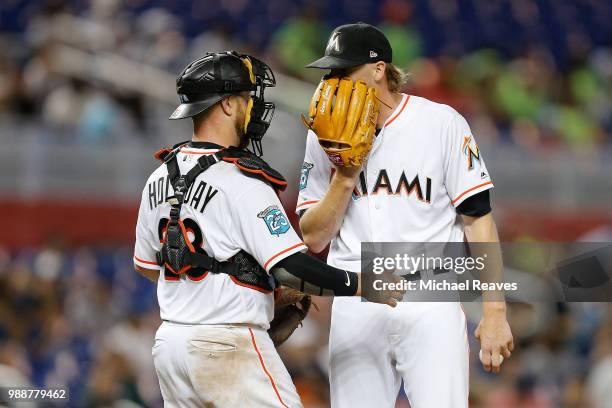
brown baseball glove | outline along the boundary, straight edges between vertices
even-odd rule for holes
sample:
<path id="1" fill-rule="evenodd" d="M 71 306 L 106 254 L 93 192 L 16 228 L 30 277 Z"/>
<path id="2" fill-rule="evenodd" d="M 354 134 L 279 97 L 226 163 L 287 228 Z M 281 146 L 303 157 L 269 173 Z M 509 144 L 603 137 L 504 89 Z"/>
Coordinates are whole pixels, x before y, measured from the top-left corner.
<path id="1" fill-rule="evenodd" d="M 303 123 L 317 135 L 319 142 L 333 164 L 346 167 L 361 166 L 370 152 L 376 129 L 376 123 L 380 105 L 376 89 L 372 87 L 368 88 L 365 82 L 360 80 L 354 82 L 349 78 L 323 77 L 312 98 L 310 103 L 308 119 L 302 115 Z"/>
<path id="2" fill-rule="evenodd" d="M 275 307 L 274 318 L 271 322 L 268 332 L 275 346 L 277 347 L 287 340 L 302 322 L 308 313 L 312 303 L 311 296 L 290 288 L 283 287 L 275 299 Z"/>

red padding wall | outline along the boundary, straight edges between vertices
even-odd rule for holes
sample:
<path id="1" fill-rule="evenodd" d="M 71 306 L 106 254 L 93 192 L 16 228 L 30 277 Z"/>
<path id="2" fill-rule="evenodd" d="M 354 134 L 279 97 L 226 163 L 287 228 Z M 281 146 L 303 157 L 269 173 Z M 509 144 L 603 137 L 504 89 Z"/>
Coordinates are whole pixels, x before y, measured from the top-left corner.
<path id="1" fill-rule="evenodd" d="M 28 246 L 37 246 L 49 239 L 60 238 L 70 245 L 89 244 L 119 244 L 132 245 L 134 241 L 135 226 L 138 209 L 138 203 L 89 203 L 81 201 L 77 203 L 55 202 L 46 200 L 33 202 L 13 201 L 0 201 L 0 212 L 3 226 L 0 230 L 0 245 L 10 248 L 16 248 Z"/>
<path id="2" fill-rule="evenodd" d="M 69 245 L 133 245 L 138 207 L 138 203 L 132 202 L 122 203 L 118 202 L 100 203 L 81 200 L 75 203 L 48 200 L 34 201 L 13 201 L 5 200 L 0 202 L 0 245 L 12 249 L 39 245 L 50 239 L 60 238 Z M 599 226 L 612 224 L 612 216 L 604 212 L 552 212 L 531 210 L 516 210 L 499 212 L 495 215 L 503 240 L 510 241 L 526 236 L 536 239 L 570 242 L 587 232 Z M 292 216 L 292 209 L 286 208 L 292 222 L 297 228 L 298 220 Z"/>

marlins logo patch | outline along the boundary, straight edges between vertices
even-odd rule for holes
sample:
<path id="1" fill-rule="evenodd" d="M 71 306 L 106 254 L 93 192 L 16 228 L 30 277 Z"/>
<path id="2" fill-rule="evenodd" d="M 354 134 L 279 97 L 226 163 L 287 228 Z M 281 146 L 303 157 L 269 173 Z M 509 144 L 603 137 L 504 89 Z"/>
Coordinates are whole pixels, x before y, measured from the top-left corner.
<path id="1" fill-rule="evenodd" d="M 464 140 L 462 146 L 462 151 L 467 157 L 468 170 L 473 169 L 474 165 L 474 160 L 480 161 L 480 156 L 479 149 L 476 143 L 473 139 L 471 135 L 469 136 L 464 136 Z"/>
<path id="2" fill-rule="evenodd" d="M 260 218 L 262 218 L 269 230 L 272 235 L 279 235 L 285 233 L 290 229 L 290 225 L 286 217 L 282 211 L 275 205 L 273 205 L 260 212 L 257 216 Z"/>
<path id="3" fill-rule="evenodd" d="M 304 162 L 301 168 L 301 173 L 300 177 L 299 190 L 302 190 L 306 188 L 308 180 L 310 170 L 312 169 L 314 165 L 313 164 L 308 162 Z"/>

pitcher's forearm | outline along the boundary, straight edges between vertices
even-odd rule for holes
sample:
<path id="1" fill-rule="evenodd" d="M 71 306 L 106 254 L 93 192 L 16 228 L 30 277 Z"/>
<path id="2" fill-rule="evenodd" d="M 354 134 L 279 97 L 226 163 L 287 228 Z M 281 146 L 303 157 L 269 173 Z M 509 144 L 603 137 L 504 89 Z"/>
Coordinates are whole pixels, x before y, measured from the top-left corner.
<path id="1" fill-rule="evenodd" d="M 482 276 L 483 281 L 490 283 L 501 283 L 504 281 L 503 274 L 503 258 L 497 228 L 491 213 L 480 217 L 475 217 L 463 216 L 466 237 L 471 249 L 472 256 L 477 257 L 483 257 L 487 259 L 486 268 Z M 504 292 L 500 290 L 487 290 L 483 292 L 483 311 L 485 315 L 492 314 L 505 313 L 506 308 Z"/>
<path id="2" fill-rule="evenodd" d="M 337 234 L 342 224 L 355 184 L 355 179 L 351 177 L 340 176 L 337 172 L 332 178 L 329 188 L 323 199 L 306 211 L 300 219 L 300 227 L 304 241 L 311 251 L 318 253 L 322 251 Z"/>
<path id="3" fill-rule="evenodd" d="M 496 317 L 501 317 L 506 318 L 506 302 L 502 300 L 500 301 L 498 300 L 488 301 L 483 294 L 483 301 L 482 305 L 483 309 L 483 318 Z"/>
<path id="4" fill-rule="evenodd" d="M 502 252 L 499 243 L 491 243 L 487 244 L 486 253 L 487 260 L 486 263 L 487 267 L 482 276 L 483 281 L 490 283 L 504 283 Z M 483 311 L 485 315 L 491 313 L 503 312 L 505 315 L 505 295 L 503 290 L 488 290 L 483 292 Z M 485 255 L 477 253 L 475 256 L 483 256 Z"/>

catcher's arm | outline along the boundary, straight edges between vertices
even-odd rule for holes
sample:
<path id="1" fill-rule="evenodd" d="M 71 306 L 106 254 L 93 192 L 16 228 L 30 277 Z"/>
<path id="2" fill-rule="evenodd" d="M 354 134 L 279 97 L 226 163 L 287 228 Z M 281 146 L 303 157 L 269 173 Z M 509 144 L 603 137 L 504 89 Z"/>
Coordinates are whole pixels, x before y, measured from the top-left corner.
<path id="1" fill-rule="evenodd" d="M 319 296 L 360 296 L 370 301 L 395 306 L 402 297 L 405 291 L 392 289 L 375 289 L 373 282 L 380 279 L 381 283 L 375 287 L 380 288 L 385 287 L 384 283 L 397 283 L 403 279 L 388 272 L 374 276 L 371 272 L 358 273 L 347 271 L 333 267 L 303 253 L 295 253 L 280 261 L 272 268 L 271 272 L 280 284 L 293 288 L 307 294 Z"/>
<path id="2" fill-rule="evenodd" d="M 155 283 L 158 281 L 159 277 L 159 272 L 158 270 L 154 270 L 141 267 L 138 265 L 134 265 L 136 271 L 151 281 Z"/>
<path id="3" fill-rule="evenodd" d="M 300 291 L 307 294 L 321 296 L 353 296 L 360 293 L 359 274 L 335 268 L 324 263 L 308 255 L 298 252 L 287 257 L 276 264 L 271 270 L 271 272 L 280 284 Z"/>

